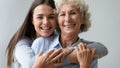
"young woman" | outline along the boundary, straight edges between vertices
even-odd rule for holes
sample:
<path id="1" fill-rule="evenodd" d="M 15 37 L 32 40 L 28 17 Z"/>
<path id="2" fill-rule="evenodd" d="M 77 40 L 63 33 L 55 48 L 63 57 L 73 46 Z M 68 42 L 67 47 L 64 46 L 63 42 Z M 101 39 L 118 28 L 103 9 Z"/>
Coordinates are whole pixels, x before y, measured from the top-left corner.
<path id="1" fill-rule="evenodd" d="M 34 1 L 31 6 L 21 27 L 19 28 L 10 41 L 6 50 L 7 52 L 7 67 L 10 68 L 14 67 L 15 68 L 31 68 L 34 61 L 34 53 L 31 48 L 31 43 L 32 45 L 33 40 L 39 37 L 48 37 L 55 33 L 54 32 L 56 25 L 56 19 L 55 10 L 54 12 L 55 8 L 54 1 L 52 0 L 34 0 Z M 56 51 L 52 50 L 45 55 L 43 56 L 50 56 L 53 58 L 48 59 L 50 60 L 56 60 L 56 59 L 52 59 L 54 58 L 52 56 L 56 57 L 57 59 L 61 57 L 65 55 L 63 54 L 61 49 Z M 60 64 L 59 62 L 58 64 L 52 63 L 53 64 L 50 63 L 51 66 L 55 66 Z M 43 58 L 44 60 L 44 57 Z"/>

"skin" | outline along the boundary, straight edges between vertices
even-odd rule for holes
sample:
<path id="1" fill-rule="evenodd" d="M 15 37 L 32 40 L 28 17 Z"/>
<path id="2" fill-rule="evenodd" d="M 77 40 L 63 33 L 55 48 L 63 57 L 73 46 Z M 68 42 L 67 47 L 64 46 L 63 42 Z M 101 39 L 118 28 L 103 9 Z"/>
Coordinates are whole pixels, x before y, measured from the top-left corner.
<path id="1" fill-rule="evenodd" d="M 44 5 L 40 5 L 35 8 L 33 12 L 33 17 L 32 22 L 36 31 L 36 36 L 38 37 L 43 36 L 41 37 L 46 37 L 50 36 L 53 32 L 56 26 L 56 20 L 55 16 L 54 11 L 50 6 L 43 4 Z"/>
<path id="2" fill-rule="evenodd" d="M 54 53 L 55 52 L 51 50 L 51 51 L 44 55 L 43 55 L 41 51 L 36 57 L 35 63 L 32 68 L 51 68 L 60 66 L 62 63 L 64 56 L 69 54 L 69 50 L 65 49 L 68 46 L 66 45 L 70 45 L 74 43 L 78 38 L 79 30 L 82 24 L 85 24 L 83 23 L 82 23 L 82 19 L 78 10 L 75 6 L 68 4 L 64 4 L 61 8 L 59 12 L 58 17 L 59 26 L 61 30 L 61 38 L 60 42 L 62 43 L 63 49 L 61 50 L 64 50 L 64 54 L 63 51 L 58 55 L 58 53 L 56 53 L 58 51 L 54 51 L 56 52 Z M 74 52 L 72 52 L 73 54 L 70 54 L 70 58 L 74 60 L 71 60 L 71 64 L 72 62 L 75 63 L 79 63 L 81 67 L 82 68 L 89 68 L 90 66 L 91 60 L 94 58 L 92 57 L 90 52 L 93 50 L 89 48 L 85 45 L 83 44 L 81 44 L 79 45 L 78 46 Z M 74 53 L 76 55 L 75 58 L 73 58 Z M 82 48 L 84 47 L 84 49 L 83 50 L 79 50 Z M 53 54 L 56 56 L 58 57 L 53 57 Z M 84 64 L 82 63 L 87 62 L 89 63 Z M 53 58 L 48 58 L 51 56 Z M 94 53 L 94 52 L 95 51 L 91 52 Z M 82 56 L 79 55 L 81 54 Z M 45 61 L 48 60 L 47 62 Z M 55 62 L 57 63 L 52 63 Z M 44 8 L 46 8 L 45 6 Z M 66 8 L 67 6 L 67 10 Z M 77 51 L 77 55 L 76 53 Z M 91 55 L 91 59 L 90 57 Z M 90 51 L 87 51 L 88 50 Z M 39 62 L 40 61 L 42 62 Z"/>
<path id="3" fill-rule="evenodd" d="M 58 49 L 60 50 L 55 51 L 57 50 L 52 50 L 48 52 L 48 53 L 43 55 L 42 51 L 40 51 L 38 55 L 36 57 L 37 59 L 35 61 L 36 65 L 35 63 L 32 68 L 52 68 L 60 66 L 62 63 L 62 62 L 56 62 L 57 59 L 61 58 L 61 61 L 63 61 L 64 57 L 64 53 L 60 53 L 62 52 L 62 49 Z M 61 57 L 62 55 L 62 59 Z M 39 65 L 39 66 L 38 67 L 38 65 Z"/>
<path id="4" fill-rule="evenodd" d="M 32 23 L 34 26 L 36 32 L 36 36 L 38 37 L 42 37 L 40 36 L 44 37 L 48 37 L 53 33 L 56 26 L 56 20 L 54 10 L 49 6 L 45 4 L 41 4 L 43 5 L 38 5 L 33 11 L 33 16 Z M 61 50 L 63 49 L 58 49 L 60 50 L 52 50 L 46 54 L 45 55 L 41 54 L 43 53 L 41 52 L 36 56 L 35 61 L 32 67 L 33 68 L 49 68 L 47 67 L 51 68 L 56 67 L 62 64 L 63 59 L 64 55 L 63 51 Z"/>
<path id="5" fill-rule="evenodd" d="M 42 37 L 47 37 L 51 35 L 53 32 L 55 28 L 56 24 L 56 19 L 54 14 L 54 10 L 50 7 L 47 5 L 43 4 L 38 6 L 34 9 L 33 13 L 33 17 L 32 22 L 35 28 L 37 37 L 44 36 Z M 43 68 L 52 67 L 57 67 L 61 65 L 63 60 L 64 56 L 69 54 L 70 52 L 70 50 L 66 48 L 63 48 L 62 51 L 61 50 L 59 54 L 55 54 L 58 52 L 59 52 L 59 50 L 55 51 L 56 52 L 52 54 L 48 53 L 47 54 L 43 56 L 43 53 L 42 55 L 40 51 L 40 55 L 39 53 L 35 59 L 35 61 L 33 65 L 33 68 L 41 68 L 45 67 Z M 55 55 L 56 57 L 54 57 L 49 60 L 51 62 L 47 63 L 46 62 L 46 61 L 48 57 L 48 56 L 52 55 L 51 56 Z M 56 63 L 52 63 L 51 61 L 53 58 Z M 57 57 L 58 55 L 60 57 Z"/>
<path id="6" fill-rule="evenodd" d="M 70 45 L 74 43 L 74 41 L 75 43 L 78 38 L 78 35 L 80 30 L 79 30 L 82 24 L 83 24 L 82 21 L 81 17 L 80 16 L 79 12 L 75 6 L 69 4 L 65 4 L 63 5 L 62 5 L 59 12 L 58 17 L 59 26 L 61 30 L 61 41 L 62 45 L 66 47 L 66 45 Z M 69 8 L 66 8 L 67 7 Z"/>
<path id="7" fill-rule="evenodd" d="M 80 32 L 80 28 L 83 23 L 81 22 L 83 21 L 80 15 L 80 11 L 76 8 L 76 6 L 69 4 L 66 3 L 62 5 L 59 11 L 58 18 L 59 26 L 61 30 L 61 43 L 63 47 L 65 47 L 72 44 L 77 41 L 79 32 Z M 93 59 L 94 55 L 93 57 L 94 53 L 94 49 L 91 49 L 86 46 L 86 44 L 79 44 L 75 51 L 72 53 L 76 55 L 74 52 L 76 51 L 77 53 L 77 60 L 75 57 L 74 59 L 78 61 L 81 67 L 79 68 L 90 68 L 90 64 L 92 59 Z M 69 57 L 72 58 L 74 57 Z M 87 64 L 84 64 L 85 63 Z"/>
<path id="8" fill-rule="evenodd" d="M 61 30 L 62 33 L 60 34 L 66 34 L 64 35 L 68 34 L 73 35 L 71 34 L 78 35 L 79 34 L 79 30 L 81 26 L 82 23 L 83 25 L 82 20 L 82 19 L 77 8 L 73 5 L 68 4 L 64 4 L 64 6 L 63 4 L 59 12 L 58 18 L 59 26 Z M 65 8 L 68 7 L 70 8 Z M 77 30 L 76 31 L 76 29 L 77 29 Z M 74 32 L 74 33 L 73 34 L 73 32 Z"/>
<path id="9" fill-rule="evenodd" d="M 97 57 L 95 55 L 95 48 L 91 48 L 93 49 L 87 47 L 87 45 L 82 43 L 81 43 L 76 46 L 78 47 L 75 47 L 75 49 L 77 53 L 77 57 L 80 67 L 81 68 L 90 68 L 91 63 L 93 58 Z"/>

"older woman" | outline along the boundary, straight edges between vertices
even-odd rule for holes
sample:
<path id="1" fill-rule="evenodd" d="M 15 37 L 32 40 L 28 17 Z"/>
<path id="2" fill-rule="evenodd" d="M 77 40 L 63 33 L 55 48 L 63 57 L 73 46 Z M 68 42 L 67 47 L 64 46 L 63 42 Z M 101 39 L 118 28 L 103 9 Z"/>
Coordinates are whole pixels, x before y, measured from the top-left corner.
<path id="1" fill-rule="evenodd" d="M 45 53 L 52 49 L 66 48 L 70 48 L 72 52 L 73 48 L 74 49 L 73 47 L 77 46 L 76 50 L 71 53 L 70 55 L 65 57 L 64 62 L 67 64 L 62 65 L 61 68 L 91 68 L 97 68 L 97 58 L 103 57 L 104 56 L 108 53 L 106 47 L 100 43 L 96 42 L 87 41 L 79 38 L 78 34 L 84 32 L 88 30 L 90 26 L 90 19 L 89 21 L 90 15 L 88 11 L 88 7 L 85 3 L 84 0 L 55 0 L 56 5 L 58 14 L 58 22 L 60 29 L 60 34 L 59 36 L 53 35 L 52 37 L 48 38 L 39 38 L 34 41 L 32 47 L 35 53 L 38 54 L 38 53 L 41 49 Z M 95 53 L 99 55 L 96 57 L 95 58 Z M 76 63 L 79 62 L 79 64 L 74 64 L 72 63 Z M 92 48 L 96 48 L 96 50 L 94 49 L 90 49 Z M 77 53 L 77 54 L 75 53 L 76 51 Z M 77 57 L 77 58 L 74 57 L 78 56 Z M 75 59 L 70 59 L 73 58 Z"/>
<path id="2" fill-rule="evenodd" d="M 85 3 L 84 0 L 55 0 L 58 14 L 58 21 L 61 32 L 60 38 L 60 42 L 62 46 L 62 47 L 66 47 L 76 43 L 78 42 L 82 42 L 82 41 L 88 45 L 89 47 L 89 43 L 86 42 L 88 41 L 82 40 L 78 37 L 78 34 L 84 32 L 88 30 L 90 26 L 90 19 L 89 21 L 90 15 L 88 11 L 88 7 Z M 89 63 L 85 65 L 85 68 L 90 68 L 91 61 L 94 57 L 94 50 L 89 49 L 88 47 L 84 46 L 84 44 L 80 44 L 77 50 L 77 55 L 82 52 L 83 52 L 84 55 L 84 57 L 78 56 L 77 56 L 79 60 L 78 60 L 80 64 L 80 66 L 82 68 L 84 68 L 84 64 L 86 63 L 83 63 L 83 61 L 79 61 L 83 59 L 81 59 L 79 58 L 90 59 L 85 62 L 87 63 Z M 97 66 L 97 61 L 96 59 L 92 61 L 92 65 L 91 66 L 92 68 L 96 68 Z M 72 68 L 75 66 L 78 68 L 79 67 L 78 65 L 74 65 L 75 64 L 71 65 L 68 65 L 69 68 L 71 67 Z M 86 52 L 87 50 L 87 54 L 84 54 Z M 92 53 L 89 52 L 92 51 Z M 87 58 L 84 58 L 85 56 Z M 89 54 L 89 58 L 88 56 Z"/>

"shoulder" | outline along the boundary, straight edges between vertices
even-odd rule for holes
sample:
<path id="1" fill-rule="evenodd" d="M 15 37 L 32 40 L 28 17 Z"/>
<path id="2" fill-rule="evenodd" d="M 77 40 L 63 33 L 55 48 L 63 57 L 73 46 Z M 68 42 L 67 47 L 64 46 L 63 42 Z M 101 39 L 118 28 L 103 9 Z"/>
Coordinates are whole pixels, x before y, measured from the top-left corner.
<path id="1" fill-rule="evenodd" d="M 17 61 L 21 62 L 20 61 L 22 62 L 23 58 L 27 58 L 25 57 L 29 58 L 34 56 L 34 52 L 33 51 L 31 48 L 31 46 L 32 40 L 28 38 L 24 37 L 25 38 L 21 38 L 16 45 L 14 51 L 14 58 L 18 60 Z"/>
<path id="2" fill-rule="evenodd" d="M 90 41 L 82 39 L 81 38 L 81 42 L 91 45 L 101 46 L 105 46 L 101 43 L 96 41 Z"/>
<path id="3" fill-rule="evenodd" d="M 48 37 L 40 37 L 36 38 L 33 42 L 33 44 L 38 43 L 43 43 L 46 42 L 44 43 L 51 42 L 52 41 L 53 43 L 54 39 L 55 41 L 58 36 L 58 34 L 54 33 L 54 34 Z"/>
<path id="4" fill-rule="evenodd" d="M 32 43 L 33 42 L 32 39 L 25 37 L 21 38 L 17 43 L 16 46 L 29 45 L 29 47 Z"/>
<path id="5" fill-rule="evenodd" d="M 15 47 L 15 50 L 14 50 L 16 53 L 28 50 L 31 51 L 31 48 L 32 40 L 26 37 L 22 38 L 21 38 L 17 43 Z"/>
<path id="6" fill-rule="evenodd" d="M 48 37 L 42 37 L 36 38 L 33 42 L 31 47 L 35 53 L 35 55 L 38 51 L 39 53 L 39 50 L 43 49 L 41 50 L 47 50 L 52 46 L 54 45 L 55 41 L 58 36 L 59 35 L 54 34 Z"/>
<path id="7" fill-rule="evenodd" d="M 81 41 L 82 42 L 87 44 L 91 44 L 96 42 L 94 41 L 89 41 L 84 39 L 80 39 Z"/>

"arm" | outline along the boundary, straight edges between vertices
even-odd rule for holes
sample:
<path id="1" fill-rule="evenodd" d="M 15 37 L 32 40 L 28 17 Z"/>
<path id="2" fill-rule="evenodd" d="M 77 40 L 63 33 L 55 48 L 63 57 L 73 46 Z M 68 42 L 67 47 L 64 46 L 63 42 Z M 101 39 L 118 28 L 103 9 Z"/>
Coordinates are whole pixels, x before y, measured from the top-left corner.
<path id="1" fill-rule="evenodd" d="M 47 40 L 43 38 L 38 38 L 35 40 L 34 41 L 31 48 L 32 48 L 35 53 L 36 56 L 35 61 L 32 68 L 51 68 L 60 66 L 62 61 L 60 60 L 63 60 L 64 56 L 64 54 L 62 50 L 63 49 L 59 49 L 53 51 L 55 52 L 51 51 L 53 52 L 50 51 L 53 49 L 55 48 L 52 48 L 50 50 L 49 52 L 49 47 L 47 47 L 51 44 L 48 44 L 49 40 L 45 41 Z M 39 55 L 40 53 L 41 50 L 43 53 L 44 54 Z M 52 58 L 49 59 L 50 55 Z M 55 62 L 52 61 L 53 59 L 54 61 Z"/>
<path id="2" fill-rule="evenodd" d="M 62 52 L 62 49 L 59 49 L 59 50 L 50 50 L 48 53 L 45 54 L 42 53 L 42 51 L 39 52 L 38 54 L 36 55 L 35 61 L 33 65 L 32 68 L 54 68 L 60 66 L 62 64 L 63 58 L 64 57 L 64 53 Z M 61 58 L 61 60 L 60 61 L 56 61 Z M 62 57 L 62 58 L 61 57 Z"/>
<path id="3" fill-rule="evenodd" d="M 94 48 L 96 49 L 95 53 L 99 56 L 96 58 L 101 58 L 107 55 L 108 53 L 108 51 L 106 47 L 102 44 L 98 42 L 95 42 L 87 45 L 89 46 L 87 47 Z"/>
<path id="4" fill-rule="evenodd" d="M 96 49 L 95 52 L 98 56 L 97 57 L 97 58 L 101 58 L 108 54 L 108 50 L 107 49 L 103 44 L 96 42 L 88 42 L 87 40 L 87 44 L 89 48 L 95 48 Z M 70 57 L 70 62 L 73 63 L 78 63 L 76 55 L 76 51 L 75 50 L 69 55 Z"/>
<path id="5" fill-rule="evenodd" d="M 81 68 L 98 68 L 96 66 L 96 62 L 95 61 L 97 60 L 93 60 L 95 57 L 95 49 L 87 48 L 89 47 L 85 44 L 81 43 L 76 46 L 78 47 L 75 47 L 75 50 L 77 55 L 77 59 L 79 63 L 80 67 Z"/>
<path id="6" fill-rule="evenodd" d="M 31 68 L 32 64 L 34 60 L 34 53 L 31 48 L 28 44 L 19 44 L 21 45 L 17 45 L 14 52 L 14 57 L 16 58 L 17 62 L 19 62 L 20 65 L 21 63 L 21 67 L 26 68 Z"/>

